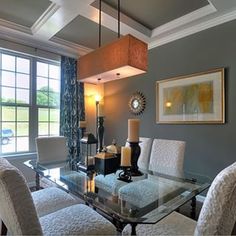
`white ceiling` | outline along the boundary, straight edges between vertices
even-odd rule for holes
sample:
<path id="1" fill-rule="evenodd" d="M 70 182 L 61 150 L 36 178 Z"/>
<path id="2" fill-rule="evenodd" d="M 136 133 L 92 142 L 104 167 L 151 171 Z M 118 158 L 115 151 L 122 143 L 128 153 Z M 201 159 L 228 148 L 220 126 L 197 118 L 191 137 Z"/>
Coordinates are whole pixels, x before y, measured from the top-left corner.
<path id="1" fill-rule="evenodd" d="M 0 38 L 11 41 L 58 53 L 75 57 L 85 54 L 95 48 L 98 40 L 97 31 L 98 16 L 97 1 L 93 0 L 45 0 L 41 1 L 37 0 L 0 0 Z M 131 34 L 148 43 L 149 49 L 153 48 L 178 39 L 198 32 L 223 23 L 236 19 L 236 0 L 164 0 L 170 3 L 165 5 L 163 0 L 127 0 L 124 3 L 121 18 L 121 34 Z M 115 0 L 106 0 L 103 4 L 102 22 L 103 28 L 103 43 L 109 42 L 116 36 L 117 28 L 116 10 L 114 4 Z M 179 7 L 176 1 L 183 4 L 187 1 L 185 7 Z M 153 4 L 161 4 L 162 7 L 158 6 Z M 145 12 L 141 12 L 142 8 Z M 132 8 L 132 1 L 134 3 Z"/>

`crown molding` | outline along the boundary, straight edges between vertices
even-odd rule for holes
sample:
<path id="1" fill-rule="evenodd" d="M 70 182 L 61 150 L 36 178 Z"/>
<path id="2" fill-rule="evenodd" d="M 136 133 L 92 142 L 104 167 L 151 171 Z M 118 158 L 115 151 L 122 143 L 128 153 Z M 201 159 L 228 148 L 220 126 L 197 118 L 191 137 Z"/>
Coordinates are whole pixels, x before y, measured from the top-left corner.
<path id="1" fill-rule="evenodd" d="M 33 34 L 37 33 L 40 28 L 45 24 L 47 20 L 55 14 L 55 13 L 60 7 L 59 5 L 55 3 L 51 3 L 49 7 L 46 10 L 37 20 L 33 25 L 31 28 L 31 30 Z"/>
<path id="2" fill-rule="evenodd" d="M 219 16 L 198 24 L 189 27 L 176 32 L 169 35 L 165 37 L 155 39 L 155 41 L 150 42 L 148 46 L 149 49 L 151 49 L 165 44 L 179 39 L 196 33 L 210 28 L 236 19 L 236 10 L 230 12 Z"/>
<path id="3" fill-rule="evenodd" d="M 85 47 L 75 43 L 70 42 L 66 40 L 62 39 L 58 37 L 54 37 L 50 39 L 50 41 L 58 44 L 58 45 L 62 45 L 68 48 L 70 48 L 76 52 L 80 56 L 82 56 L 92 51 L 92 49 Z"/>
<path id="4" fill-rule="evenodd" d="M 65 42 L 66 41 L 57 39 L 58 42 L 48 41 L 44 41 L 36 39 L 31 35 L 27 35 L 21 32 L 15 31 L 8 31 L 6 32 L 0 25 L 0 39 L 1 39 L 21 45 L 31 47 L 37 49 L 39 49 L 57 54 L 58 55 L 63 55 L 75 58 L 77 58 L 81 55 L 83 55 L 87 52 L 85 48 L 83 47 L 80 48 L 80 45 L 73 44 L 69 43 L 65 43 Z M 64 41 L 63 43 L 62 45 L 62 41 Z M 59 43 L 60 40 L 60 45 Z"/>
<path id="5" fill-rule="evenodd" d="M 28 27 L 21 25 L 17 24 L 13 22 L 8 21 L 0 18 L 0 28 L 5 28 L 6 30 L 11 29 L 9 30 L 19 31 L 27 34 L 32 35 L 31 29 Z"/>
<path id="6" fill-rule="evenodd" d="M 158 27 L 153 30 L 151 36 L 152 38 L 161 34 L 185 25 L 189 23 L 202 18 L 217 11 L 217 9 L 211 4 L 206 6 L 205 6 L 192 12 L 174 20 Z"/>

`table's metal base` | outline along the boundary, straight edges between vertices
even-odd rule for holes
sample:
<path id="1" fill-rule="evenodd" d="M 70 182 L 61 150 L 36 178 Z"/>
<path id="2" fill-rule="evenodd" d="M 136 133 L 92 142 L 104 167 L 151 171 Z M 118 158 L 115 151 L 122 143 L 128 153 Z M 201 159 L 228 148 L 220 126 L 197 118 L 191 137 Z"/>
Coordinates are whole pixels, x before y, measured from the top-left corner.
<path id="1" fill-rule="evenodd" d="M 192 201 L 191 204 L 191 218 L 195 220 L 196 216 L 196 197 L 193 197 L 191 201 Z"/>
<path id="2" fill-rule="evenodd" d="M 36 184 L 36 190 L 40 190 L 40 175 L 36 172 L 35 180 Z"/>
<path id="3" fill-rule="evenodd" d="M 1 235 L 7 235 L 7 228 L 3 221 L 1 221 Z"/>

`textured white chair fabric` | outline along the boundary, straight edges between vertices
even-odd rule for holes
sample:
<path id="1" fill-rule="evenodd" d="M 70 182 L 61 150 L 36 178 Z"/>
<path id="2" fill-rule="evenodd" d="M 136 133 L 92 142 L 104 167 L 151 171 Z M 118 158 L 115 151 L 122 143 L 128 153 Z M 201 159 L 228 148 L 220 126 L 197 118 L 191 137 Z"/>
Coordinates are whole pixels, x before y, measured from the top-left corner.
<path id="1" fill-rule="evenodd" d="M 231 165 L 220 172 L 216 177 L 211 185 L 199 216 L 197 226 L 195 231 L 195 235 L 230 235 L 233 229 L 234 225 L 236 221 L 236 162 Z"/>
<path id="2" fill-rule="evenodd" d="M 174 176 L 179 177 L 183 176 L 183 166 L 184 160 L 185 146 L 185 142 L 183 141 L 168 140 L 162 139 L 154 139 L 153 141 L 151 153 L 150 157 L 149 170 L 166 174 Z"/>
<path id="3" fill-rule="evenodd" d="M 37 162 L 44 165 L 49 166 L 57 167 L 64 166 L 66 159 L 67 161 L 68 153 L 66 143 L 66 138 L 62 136 L 54 136 L 52 137 L 40 137 L 36 138 L 37 156 Z M 75 199 L 65 192 L 64 191 L 54 187 L 55 188 L 48 188 L 38 191 L 32 193 L 33 200 L 39 217 L 46 215 L 55 211 L 78 203 Z"/>
<path id="4" fill-rule="evenodd" d="M 104 176 L 105 175 L 100 175 L 96 176 L 95 181 L 97 187 L 109 193 L 111 193 L 116 196 L 118 195 L 118 191 L 122 186 L 126 185 L 126 183 L 122 181 L 117 180 L 118 175 L 119 171 L 118 170 L 116 174 L 111 174 Z M 141 151 L 140 156 L 138 160 L 138 165 L 140 169 L 146 170 L 148 169 L 150 153 L 152 144 L 152 139 L 150 138 L 140 137 L 140 145 Z M 133 181 L 143 179 L 143 175 L 139 177 L 135 177 L 134 176 Z M 128 142 L 126 142 L 126 146 L 129 146 Z"/>
<path id="5" fill-rule="evenodd" d="M 113 196 L 117 196 L 118 194 L 118 189 L 127 184 L 123 181 L 117 180 L 117 177 L 119 177 L 115 174 L 109 174 L 105 176 L 100 174 L 101 175 L 96 176 L 95 179 L 95 186 L 100 189 L 104 191 L 113 195 Z"/>
<path id="6" fill-rule="evenodd" d="M 176 192 L 180 187 L 184 187 L 182 183 L 178 183 L 172 180 L 169 180 L 156 176 L 148 176 L 148 178 L 137 182 L 133 182 L 121 187 L 119 190 L 119 199 L 123 200 L 127 204 L 131 203 L 137 207 L 141 208 L 146 206 L 160 199 L 164 198 L 169 194 Z"/>
<path id="7" fill-rule="evenodd" d="M 38 216 L 41 217 L 48 214 L 69 206 L 74 205 L 78 203 L 79 202 L 70 195 L 64 191 L 56 187 L 50 187 L 37 191 L 33 192 L 32 195 L 33 200 Z"/>
<path id="8" fill-rule="evenodd" d="M 180 236 L 187 235 L 193 235 L 196 224 L 196 221 L 195 221 L 176 212 L 173 212 L 162 220 L 155 224 L 150 224 L 146 225 L 142 224 L 138 224 L 136 227 L 136 234 L 139 236 L 149 236 L 168 235 L 172 236 L 177 235 L 182 235 Z M 131 227 L 132 226 L 128 225 L 123 229 L 122 234 L 124 236 L 131 235 Z"/>
<path id="9" fill-rule="evenodd" d="M 116 235 L 116 229 L 110 222 L 87 206 L 81 204 L 73 205 L 44 216 L 39 219 L 33 201 L 31 194 L 27 186 L 25 179 L 19 170 L 10 164 L 7 160 L 0 158 L 0 217 L 5 224 L 10 234 L 17 235 L 87 235 L 91 234 L 96 235 Z"/>
<path id="10" fill-rule="evenodd" d="M 40 221 L 44 235 L 84 235 L 116 235 L 117 233 L 115 227 L 107 220 L 92 209 L 85 205 L 81 204 L 77 204 L 77 205 L 63 209 L 51 214 L 45 216 L 39 219 Z"/>
<path id="11" fill-rule="evenodd" d="M 49 164 L 66 161 L 68 157 L 68 150 L 66 144 L 66 138 L 62 136 L 53 136 L 51 137 L 40 137 L 36 138 L 37 159 L 37 162 L 41 164 Z"/>
<path id="12" fill-rule="evenodd" d="M 185 142 L 172 140 L 154 139 L 152 145 L 149 167 L 149 171 L 150 170 L 173 176 L 181 177 L 183 173 L 183 166 L 185 146 Z M 143 207 L 153 202 L 153 200 L 158 199 L 158 197 L 163 197 L 171 191 L 174 191 L 179 188 L 174 182 L 168 181 L 168 183 L 156 176 L 149 175 L 147 179 L 139 181 L 139 183 L 132 183 L 128 185 L 124 186 L 119 189 L 119 195 L 120 199 L 128 202 L 132 199 L 135 206 L 139 207 Z M 144 188 L 148 188 L 145 193 Z"/>
<path id="13" fill-rule="evenodd" d="M 28 188 L 25 180 L 21 173 L 6 160 L 0 157 L 0 217 L 6 226 L 10 234 L 17 235 L 42 235 L 42 231 L 37 214 L 36 210 L 34 206 L 31 194 Z"/>
<path id="14" fill-rule="evenodd" d="M 236 161 L 235 163 L 226 168 L 219 173 L 214 180 L 208 192 L 201 211 L 199 217 L 198 222 L 192 220 L 178 213 L 174 212 L 156 224 L 152 225 L 138 225 L 136 228 L 137 235 L 148 235 L 152 236 L 161 235 L 193 235 L 197 236 L 204 235 L 231 235 L 236 219 Z M 131 228 L 129 224 L 123 229 L 122 235 L 131 235 Z"/>

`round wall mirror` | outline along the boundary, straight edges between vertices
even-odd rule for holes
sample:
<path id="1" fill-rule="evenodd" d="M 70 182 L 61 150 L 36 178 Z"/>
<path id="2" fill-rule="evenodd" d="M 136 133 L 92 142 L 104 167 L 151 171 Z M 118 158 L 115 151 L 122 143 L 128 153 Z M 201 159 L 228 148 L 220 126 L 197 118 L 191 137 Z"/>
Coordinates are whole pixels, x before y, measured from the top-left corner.
<path id="1" fill-rule="evenodd" d="M 143 93 L 139 92 L 135 92 L 130 98 L 129 102 L 128 106 L 129 105 L 130 112 L 135 115 L 139 115 L 143 112 L 145 108 L 146 102 L 145 95 L 144 97 Z"/>

